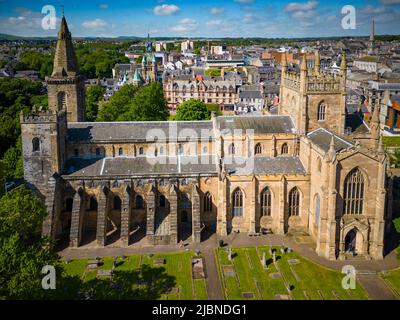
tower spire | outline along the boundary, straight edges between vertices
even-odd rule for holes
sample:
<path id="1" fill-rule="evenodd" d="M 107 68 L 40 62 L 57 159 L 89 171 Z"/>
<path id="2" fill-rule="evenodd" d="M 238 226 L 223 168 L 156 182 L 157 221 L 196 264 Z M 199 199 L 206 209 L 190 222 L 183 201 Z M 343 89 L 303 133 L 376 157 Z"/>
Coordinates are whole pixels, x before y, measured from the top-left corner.
<path id="1" fill-rule="evenodd" d="M 52 77 L 66 77 L 75 76 L 79 71 L 71 36 L 65 16 L 63 15 L 61 21 L 60 30 L 58 33 L 58 38 L 56 47 Z"/>
<path id="2" fill-rule="evenodd" d="M 375 41 L 375 22 L 373 18 L 372 23 L 371 29 L 370 40 L 371 42 Z"/>
<path id="3" fill-rule="evenodd" d="M 319 74 L 320 72 L 321 61 L 320 60 L 320 55 L 319 50 L 316 51 L 315 64 L 315 73 Z"/>

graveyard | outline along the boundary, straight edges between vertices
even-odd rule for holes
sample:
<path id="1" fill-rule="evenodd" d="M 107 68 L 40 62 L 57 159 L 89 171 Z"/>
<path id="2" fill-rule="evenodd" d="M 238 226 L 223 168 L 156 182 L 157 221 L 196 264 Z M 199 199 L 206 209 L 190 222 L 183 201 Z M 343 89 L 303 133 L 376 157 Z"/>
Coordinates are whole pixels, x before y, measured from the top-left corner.
<path id="1" fill-rule="evenodd" d="M 187 251 L 178 253 L 148 254 L 140 254 L 118 257 L 109 257 L 93 259 L 82 259 L 63 262 L 63 268 L 67 286 L 72 292 L 69 296 L 76 294 L 78 299 L 125 299 L 146 300 L 150 299 L 171 300 L 207 300 L 207 295 L 201 256 L 197 257 L 195 253 Z M 74 287 L 73 282 L 79 283 Z"/>
<path id="2" fill-rule="evenodd" d="M 385 282 L 398 297 L 400 297 L 400 269 L 396 269 L 384 273 L 380 273 L 382 274 L 380 275 Z"/>
<path id="3" fill-rule="evenodd" d="M 362 300 L 369 298 L 366 292 L 357 281 L 355 290 L 346 290 L 342 288 L 341 283 L 344 275 L 339 272 L 317 265 L 295 253 L 289 248 L 264 246 L 266 247 L 247 247 L 233 248 L 225 247 L 217 249 L 216 254 L 220 279 L 226 299 L 233 300 L 251 299 L 260 300 Z"/>

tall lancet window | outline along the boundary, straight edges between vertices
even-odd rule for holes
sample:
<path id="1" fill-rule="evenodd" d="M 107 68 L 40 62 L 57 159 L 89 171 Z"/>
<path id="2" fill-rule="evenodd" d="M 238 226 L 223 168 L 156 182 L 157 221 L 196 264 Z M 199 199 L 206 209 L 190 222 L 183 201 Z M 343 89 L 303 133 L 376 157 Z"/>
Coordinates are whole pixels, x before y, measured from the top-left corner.
<path id="1" fill-rule="evenodd" d="M 363 214 L 364 194 L 364 177 L 361 171 L 357 167 L 349 173 L 345 179 L 344 186 L 344 193 L 343 195 L 344 201 L 343 214 Z"/>
<path id="2" fill-rule="evenodd" d="M 67 106 L 67 95 L 66 93 L 62 91 L 63 92 L 59 92 L 57 97 L 58 99 L 58 110 L 66 110 Z"/>
<path id="3" fill-rule="evenodd" d="M 321 102 L 318 107 L 318 121 L 325 121 L 326 117 L 326 104 L 323 102 Z"/>

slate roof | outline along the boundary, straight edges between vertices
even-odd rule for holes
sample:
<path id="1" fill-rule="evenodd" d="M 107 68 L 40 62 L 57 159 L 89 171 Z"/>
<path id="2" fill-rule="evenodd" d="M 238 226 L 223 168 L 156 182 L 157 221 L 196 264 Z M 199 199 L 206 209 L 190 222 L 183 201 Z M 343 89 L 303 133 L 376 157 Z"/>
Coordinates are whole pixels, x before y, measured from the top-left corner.
<path id="1" fill-rule="evenodd" d="M 82 176 L 86 177 L 117 176 L 139 176 L 144 175 L 148 176 L 155 175 L 204 174 L 217 174 L 217 168 L 215 164 L 215 156 L 203 156 L 199 157 L 195 156 L 167 157 L 150 158 L 142 157 L 130 158 L 126 157 L 85 159 L 81 158 L 72 158 L 67 161 L 63 174 L 72 177 Z"/>
<path id="2" fill-rule="evenodd" d="M 337 152 L 341 150 L 352 146 L 353 145 L 349 142 L 348 142 L 327 130 L 323 128 L 319 128 L 309 133 L 307 136 L 312 142 L 326 152 L 328 152 L 329 151 L 332 134 L 334 136 L 335 151 Z"/>
<path id="3" fill-rule="evenodd" d="M 261 157 L 258 156 L 247 159 L 245 162 L 244 158 L 239 157 L 233 158 L 232 163 L 230 164 L 225 164 L 225 169 L 227 173 L 234 176 L 236 175 L 263 174 L 267 175 L 274 174 L 305 174 L 307 173 L 303 165 L 298 157 L 284 156 L 274 157 Z"/>
<path id="4" fill-rule="evenodd" d="M 254 134 L 268 134 L 289 133 L 293 133 L 295 128 L 292 120 L 290 116 L 272 116 L 245 116 L 237 117 L 233 116 L 219 117 L 217 118 L 217 122 L 220 130 L 228 129 L 229 130 L 241 129 L 243 130 L 250 129 L 254 129 Z"/>
<path id="5" fill-rule="evenodd" d="M 242 99 L 262 99 L 262 96 L 260 91 L 242 91 L 239 93 L 239 97 Z"/>
<path id="6" fill-rule="evenodd" d="M 369 132 L 369 130 L 367 126 L 359 115 L 355 113 L 351 114 L 347 114 L 345 120 L 345 128 L 351 128 L 351 133 L 364 134 Z"/>
<path id="7" fill-rule="evenodd" d="M 162 141 L 161 131 L 168 138 L 173 138 L 175 135 L 175 127 L 178 141 L 185 140 L 187 136 L 201 138 L 203 133 L 207 131 L 212 138 L 212 121 L 181 121 L 177 122 L 171 121 L 149 121 L 147 122 L 74 122 L 68 123 L 68 139 L 70 142 L 121 141 L 153 141 L 154 135 L 158 136 L 159 141 Z"/>

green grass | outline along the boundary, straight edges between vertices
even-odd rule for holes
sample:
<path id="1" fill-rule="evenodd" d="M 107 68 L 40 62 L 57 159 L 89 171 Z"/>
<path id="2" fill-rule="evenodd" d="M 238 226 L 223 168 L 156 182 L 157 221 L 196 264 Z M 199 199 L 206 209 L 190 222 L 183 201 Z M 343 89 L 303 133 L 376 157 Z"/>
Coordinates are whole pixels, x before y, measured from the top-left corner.
<path id="1" fill-rule="evenodd" d="M 175 253 L 155 254 L 151 257 L 144 255 L 132 255 L 127 257 L 123 260 L 119 258 L 115 270 L 115 274 L 119 274 L 123 284 L 127 284 L 132 291 L 142 289 L 151 291 L 153 287 L 157 287 L 160 294 L 158 299 L 179 300 L 190 300 L 197 299 L 206 300 L 207 296 L 205 280 L 203 279 L 192 281 L 191 262 L 194 253 L 188 252 Z M 63 263 L 64 274 L 73 277 L 77 277 L 82 281 L 82 285 L 99 285 L 96 277 L 97 273 L 97 269 L 87 269 L 88 258 L 87 259 L 74 260 L 68 263 Z M 108 270 L 112 269 L 114 257 L 104 257 L 103 264 L 99 269 Z M 153 261 L 157 258 L 164 258 L 165 264 L 161 266 L 154 266 Z M 110 291 L 106 284 L 109 283 L 105 277 L 101 285 L 101 290 Z M 165 293 L 164 288 L 179 288 L 178 293 Z M 196 297 L 194 293 L 196 289 Z"/>
<path id="2" fill-rule="evenodd" d="M 400 296 L 400 267 L 399 269 L 393 270 L 388 272 L 385 276 L 383 275 L 380 276 L 384 279 L 384 280 L 392 289 L 398 296 L 399 298 Z"/>
<path id="3" fill-rule="evenodd" d="M 315 264 L 295 253 L 281 254 L 278 250 L 276 254 L 278 266 L 284 278 L 274 279 L 269 274 L 278 272 L 273 263 L 269 251 L 269 247 L 242 247 L 232 249 L 234 257 L 232 264 L 227 258 L 227 254 L 225 249 L 218 249 L 217 254 L 220 266 L 219 270 L 224 281 L 223 282 L 226 293 L 227 299 L 243 299 L 242 293 L 247 292 L 252 292 L 255 299 L 264 299 L 269 300 L 276 299 L 275 294 L 281 294 L 288 295 L 284 280 L 292 286 L 291 295 L 293 299 L 300 300 L 308 299 L 317 300 L 323 299 L 330 300 L 337 299 L 332 291 L 335 291 L 341 300 L 356 299 L 367 299 L 367 295 L 363 288 L 357 283 L 356 289 L 350 291 L 344 290 L 341 286 L 341 282 L 344 275 L 337 271 L 331 270 Z M 222 270 L 222 265 L 234 265 L 238 281 L 232 276 L 224 276 Z M 264 269 L 261 264 L 261 259 L 264 251 L 266 255 L 266 260 L 270 262 L 268 269 Z M 288 259 L 296 259 L 301 260 L 299 264 L 289 265 Z"/>
<path id="4" fill-rule="evenodd" d="M 207 293 L 205 280 L 203 279 L 196 279 L 194 281 L 196 296 L 196 300 L 207 300 L 208 298 Z"/>
<path id="5" fill-rule="evenodd" d="M 400 147 L 400 137 L 384 136 L 382 136 L 382 141 L 385 147 Z"/>

